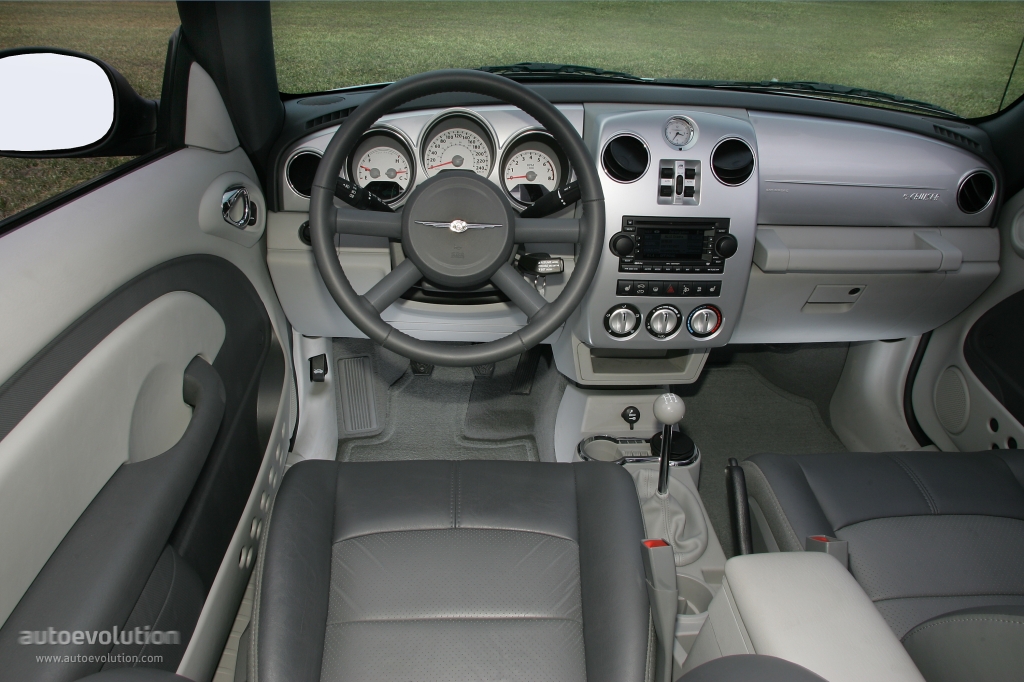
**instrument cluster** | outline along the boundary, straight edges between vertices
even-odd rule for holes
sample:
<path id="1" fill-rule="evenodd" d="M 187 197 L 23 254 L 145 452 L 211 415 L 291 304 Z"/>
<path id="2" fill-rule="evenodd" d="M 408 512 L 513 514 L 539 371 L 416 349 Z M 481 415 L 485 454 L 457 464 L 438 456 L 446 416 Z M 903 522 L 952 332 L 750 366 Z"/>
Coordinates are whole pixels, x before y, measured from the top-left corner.
<path id="1" fill-rule="evenodd" d="M 448 170 L 470 170 L 497 183 L 517 210 L 524 210 L 542 197 L 571 181 L 572 173 L 564 152 L 549 133 L 535 127 L 523 129 L 510 137 L 499 147 L 492 126 L 473 111 L 455 110 L 441 113 L 422 128 L 417 144 L 399 127 L 390 122 L 380 122 L 365 134 L 344 166 L 342 176 L 365 188 L 393 207 L 401 206 L 418 183 Z M 308 186 L 320 157 L 318 150 L 307 147 L 296 152 L 287 162 L 286 171 L 289 186 L 301 197 L 308 198 Z"/>

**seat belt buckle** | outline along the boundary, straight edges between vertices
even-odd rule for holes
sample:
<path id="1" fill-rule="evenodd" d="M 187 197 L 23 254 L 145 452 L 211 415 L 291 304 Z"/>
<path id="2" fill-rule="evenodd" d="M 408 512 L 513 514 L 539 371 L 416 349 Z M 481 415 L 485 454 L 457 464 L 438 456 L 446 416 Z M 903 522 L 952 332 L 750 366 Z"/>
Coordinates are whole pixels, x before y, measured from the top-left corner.
<path id="1" fill-rule="evenodd" d="M 807 537 L 805 545 L 805 551 L 811 551 L 822 552 L 830 555 L 837 559 L 845 568 L 849 569 L 849 563 L 848 542 L 831 536 L 821 535 L 812 535 Z"/>

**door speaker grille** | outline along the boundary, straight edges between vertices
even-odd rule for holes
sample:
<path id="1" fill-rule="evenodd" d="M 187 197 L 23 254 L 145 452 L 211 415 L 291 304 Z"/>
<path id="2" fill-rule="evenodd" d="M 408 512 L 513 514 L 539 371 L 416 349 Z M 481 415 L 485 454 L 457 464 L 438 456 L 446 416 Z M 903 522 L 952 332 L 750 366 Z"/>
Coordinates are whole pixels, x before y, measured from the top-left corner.
<path id="1" fill-rule="evenodd" d="M 950 433 L 959 435 L 967 426 L 969 415 L 969 397 L 967 385 L 962 373 L 957 367 L 951 366 L 944 370 L 937 381 L 935 389 L 934 402 L 938 418 L 943 428 Z"/>

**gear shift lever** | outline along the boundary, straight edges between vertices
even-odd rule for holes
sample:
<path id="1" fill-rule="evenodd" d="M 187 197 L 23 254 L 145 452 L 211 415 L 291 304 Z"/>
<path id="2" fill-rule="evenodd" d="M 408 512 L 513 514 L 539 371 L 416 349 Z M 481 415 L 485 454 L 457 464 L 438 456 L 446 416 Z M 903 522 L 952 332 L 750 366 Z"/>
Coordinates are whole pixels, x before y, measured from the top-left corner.
<path id="1" fill-rule="evenodd" d="M 672 442 L 672 428 L 682 420 L 685 412 L 685 406 L 681 398 L 672 393 L 664 393 L 655 400 L 653 409 L 655 418 L 663 424 L 663 430 L 660 460 L 660 467 L 658 493 L 662 495 L 667 493 L 669 482 L 669 470 Z"/>

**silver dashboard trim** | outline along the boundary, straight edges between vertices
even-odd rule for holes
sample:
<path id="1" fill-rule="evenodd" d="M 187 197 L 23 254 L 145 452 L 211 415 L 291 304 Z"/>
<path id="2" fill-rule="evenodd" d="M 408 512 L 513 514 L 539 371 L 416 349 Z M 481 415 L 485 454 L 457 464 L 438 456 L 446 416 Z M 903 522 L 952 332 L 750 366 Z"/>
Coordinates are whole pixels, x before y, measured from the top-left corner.
<path id="1" fill-rule="evenodd" d="M 284 178 L 288 188 L 298 196 L 307 200 L 311 197 L 300 192 L 295 188 L 290 179 L 289 169 L 292 162 L 297 156 L 303 153 L 311 153 L 318 156 L 322 159 L 323 155 L 323 151 L 312 147 L 306 147 L 305 146 L 296 149 L 289 155 L 284 165 Z"/>
<path id="2" fill-rule="evenodd" d="M 416 183 L 421 170 L 419 164 L 415 147 L 407 134 L 399 128 L 379 121 L 362 135 L 353 149 L 353 153 L 368 137 L 375 133 L 383 132 L 395 135 L 406 148 L 411 166 L 412 177 L 407 188 L 400 196 L 393 200 L 383 202 L 390 206 L 397 207 L 404 205 Z M 347 180 L 352 181 L 348 171 L 352 160 L 351 153 L 346 159 L 342 168 L 342 177 Z"/>
<path id="3" fill-rule="evenodd" d="M 729 187 L 740 187 L 746 184 L 752 178 L 757 176 L 759 166 L 756 145 L 752 145 L 750 141 L 737 136 L 726 136 L 719 139 L 714 145 L 708 158 L 708 167 L 713 177 L 724 186 Z M 750 174 L 743 182 L 732 184 L 724 182 L 718 175 L 711 160 L 719 147 L 724 143 L 731 140 L 736 140 L 746 145 L 750 150 L 754 160 L 754 164 Z"/>
<path id="4" fill-rule="evenodd" d="M 652 160 L 652 155 L 650 147 L 642 135 L 629 130 L 622 130 L 609 136 L 601 147 L 598 155 L 598 159 L 602 170 L 607 178 L 621 185 L 629 185 L 638 182 L 644 178 L 650 169 Z M 633 137 L 641 142 L 647 152 L 648 157 L 647 164 L 644 170 L 636 179 L 629 181 L 623 181 L 616 178 L 606 169 L 604 162 L 604 156 L 607 146 L 617 138 L 627 136 Z"/>
<path id="5" fill-rule="evenodd" d="M 995 177 L 993 173 L 987 169 L 979 167 L 965 172 L 958 182 L 955 194 L 956 203 L 958 208 L 966 215 L 976 215 L 981 213 L 990 208 L 996 199 L 999 188 Z M 993 184 L 993 193 L 989 200 L 981 209 L 971 212 L 966 211 L 960 206 L 959 199 L 959 194 L 963 186 L 967 179 L 977 173 L 982 173 L 989 176 Z"/>

